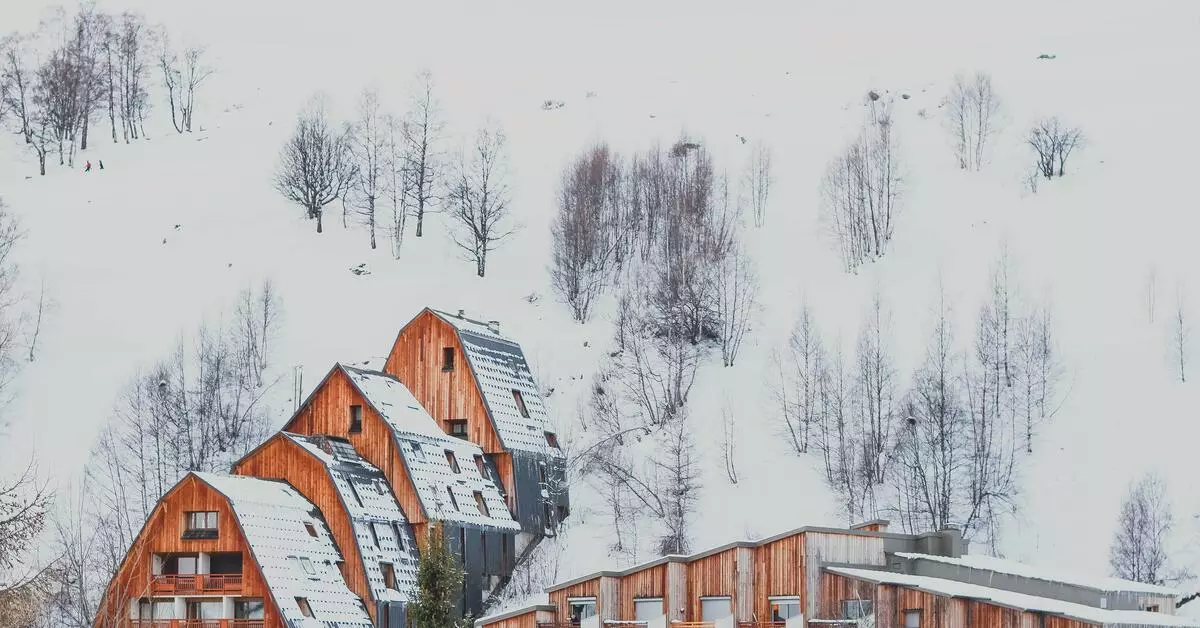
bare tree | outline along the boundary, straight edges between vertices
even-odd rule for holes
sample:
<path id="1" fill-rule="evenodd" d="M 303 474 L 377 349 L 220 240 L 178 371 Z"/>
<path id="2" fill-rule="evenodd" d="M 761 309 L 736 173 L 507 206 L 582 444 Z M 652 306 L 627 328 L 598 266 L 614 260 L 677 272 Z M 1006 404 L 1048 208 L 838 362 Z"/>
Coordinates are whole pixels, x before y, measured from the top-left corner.
<path id="1" fill-rule="evenodd" d="M 26 144 L 32 143 L 31 102 L 35 80 L 35 68 L 31 66 L 28 38 L 15 33 L 0 41 L 0 54 L 4 55 L 0 61 L 3 65 L 0 71 L 0 84 L 3 88 L 2 92 L 4 105 L 14 115 L 18 134 L 23 136 Z"/>
<path id="2" fill-rule="evenodd" d="M 862 445 L 865 452 L 864 471 L 867 481 L 874 485 L 882 484 L 886 478 L 892 452 L 893 441 L 897 430 L 897 417 L 894 404 L 896 397 L 896 374 L 890 350 L 890 314 L 885 308 L 880 294 L 876 292 L 858 339 L 856 395 L 861 408 L 859 429 L 862 435 Z"/>
<path id="3" fill-rule="evenodd" d="M 1110 565 L 1115 576 L 1125 579 L 1151 584 L 1162 585 L 1166 583 L 1168 564 L 1167 538 L 1173 525 L 1173 518 L 1168 500 L 1164 481 L 1156 475 L 1150 474 L 1131 484 L 1121 508 L 1110 554 Z"/>
<path id="4" fill-rule="evenodd" d="M 206 62 L 206 48 L 202 46 L 193 46 L 186 49 L 183 56 L 183 71 L 182 75 L 184 100 L 184 127 L 186 131 L 192 132 L 197 93 L 201 84 L 214 73 L 215 69 Z"/>
<path id="5" fill-rule="evenodd" d="M 660 519 L 664 529 L 659 542 L 659 552 L 663 555 L 680 555 L 690 552 L 690 532 L 701 487 L 695 455 L 695 447 L 687 421 L 682 418 L 666 426 L 664 446 L 661 457 L 656 457 L 653 463 L 656 468 L 657 491 L 662 497 L 662 511 Z"/>
<path id="6" fill-rule="evenodd" d="M 1000 101 L 993 89 L 990 75 L 979 71 L 970 80 L 961 75 L 956 76 L 946 103 L 947 123 L 955 141 L 955 152 L 961 168 L 968 170 L 980 170 L 985 162 L 989 140 L 997 131 L 997 122 L 1001 107 Z"/>
<path id="7" fill-rule="evenodd" d="M 750 198 L 750 202 L 753 212 L 755 226 L 761 228 L 765 223 L 765 212 L 771 187 L 773 183 L 772 164 L 772 154 L 769 146 L 759 139 L 753 145 L 743 178 L 743 182 Z"/>
<path id="8" fill-rule="evenodd" d="M 170 113 L 173 126 L 178 133 L 184 133 L 184 119 L 186 115 L 186 107 L 182 91 L 183 75 L 178 55 L 172 47 L 170 42 L 169 35 L 163 28 L 156 35 L 158 50 L 158 63 L 163 76 L 163 85 L 167 93 Z"/>
<path id="9" fill-rule="evenodd" d="M 121 16 L 118 28 L 116 51 L 117 56 L 118 103 L 124 141 L 146 136 L 143 127 L 146 114 L 149 108 L 149 95 L 146 86 L 146 76 L 147 70 L 145 49 L 148 30 L 142 17 L 134 13 L 126 12 Z"/>
<path id="10" fill-rule="evenodd" d="M 1038 426 L 1053 417 L 1059 406 L 1059 385 L 1063 375 L 1064 369 L 1054 337 L 1050 312 L 1048 308 L 1040 307 L 1018 321 L 1018 337 L 1015 349 L 1017 356 L 1017 386 L 1019 394 L 1019 410 L 1024 414 L 1025 432 L 1025 448 L 1027 453 L 1032 453 L 1034 437 Z"/>
<path id="11" fill-rule="evenodd" d="M 307 218 L 316 220 L 318 233 L 323 232 L 322 219 L 324 207 L 344 195 L 354 175 L 348 149 L 347 133 L 343 130 L 332 129 L 323 101 L 316 99 L 298 117 L 295 131 L 282 150 L 280 163 L 275 178 L 275 188 L 288 200 L 304 208 Z"/>
<path id="12" fill-rule="evenodd" d="M 1038 121 L 1030 131 L 1026 142 L 1034 149 L 1038 171 L 1048 180 L 1055 176 L 1062 177 L 1065 173 L 1065 165 L 1070 155 L 1085 141 L 1082 132 L 1078 127 L 1065 127 L 1056 116 Z"/>
<path id="13" fill-rule="evenodd" d="M 902 193 L 901 166 L 895 140 L 890 104 L 880 102 L 873 92 L 867 100 L 868 116 L 862 133 L 828 167 L 822 185 L 822 210 L 823 218 L 837 243 L 847 270 L 853 271 L 864 262 L 883 256 L 894 229 L 893 221 Z"/>
<path id="14" fill-rule="evenodd" d="M 377 209 L 385 194 L 388 183 L 388 145 L 389 139 L 377 92 L 373 90 L 367 90 L 360 96 L 358 118 L 349 137 L 348 145 L 351 175 L 347 192 L 348 203 L 368 228 L 371 248 L 376 249 Z"/>
<path id="15" fill-rule="evenodd" d="M 468 259 L 475 261 L 477 276 L 485 277 L 487 255 L 513 232 L 510 222 L 506 137 L 498 127 L 489 126 L 478 130 L 471 150 L 459 158 L 457 170 L 449 187 L 448 200 L 449 210 L 456 224 L 451 236 L 455 244 L 468 254 Z"/>
<path id="16" fill-rule="evenodd" d="M 813 320 L 811 308 L 805 302 L 790 334 L 786 348 L 782 353 L 776 353 L 773 359 L 780 376 L 775 384 L 774 395 L 779 405 L 788 441 L 797 454 L 808 454 L 815 430 L 824 427 L 820 425 L 826 411 L 826 396 L 829 376 L 826 353 L 823 342 Z M 829 456 L 832 452 L 824 450 L 828 478 L 832 476 Z"/>
<path id="17" fill-rule="evenodd" d="M 444 161 L 439 151 L 444 129 L 440 107 L 434 93 L 435 84 L 432 73 L 426 70 L 418 74 L 411 108 L 403 124 L 405 165 L 404 170 L 409 180 L 405 187 L 409 205 L 417 221 L 415 235 L 422 238 L 426 212 L 431 212 L 439 200 L 439 188 L 443 180 Z"/>
<path id="18" fill-rule="evenodd" d="M 722 450 L 722 456 L 727 476 L 732 484 L 738 484 L 738 476 L 736 466 L 736 417 L 727 397 L 722 406 L 723 445 Z"/>
<path id="19" fill-rule="evenodd" d="M 586 323 L 593 303 L 611 277 L 619 243 L 613 233 L 617 228 L 614 224 L 620 211 L 622 175 L 619 162 L 606 145 L 598 144 L 586 150 L 564 171 L 559 192 L 559 207 L 552 226 L 553 247 L 552 284 L 569 305 L 575 320 Z"/>
<path id="20" fill-rule="evenodd" d="M 1177 290 L 1176 307 L 1171 320 L 1170 327 L 1171 355 L 1178 371 L 1181 382 L 1186 382 L 1186 371 L 1191 351 L 1191 333 L 1187 320 L 1183 290 L 1181 285 Z"/>
<path id="21" fill-rule="evenodd" d="M 384 194 L 391 206 L 392 211 L 388 230 L 391 238 L 393 258 L 399 258 L 405 232 L 408 212 L 406 186 L 409 182 L 406 172 L 406 159 L 404 152 L 402 122 L 390 114 L 384 114 L 383 122 L 386 135 L 385 176 L 385 185 Z"/>
<path id="22" fill-rule="evenodd" d="M 37 478 L 36 469 L 32 462 L 14 477 L 0 479 L 0 612 L 6 625 L 17 626 L 30 625 L 42 613 L 42 605 L 50 590 L 55 576 L 55 564 L 39 565 L 36 560 L 35 549 L 46 522 L 54 497 L 47 484 Z"/>
<path id="23" fill-rule="evenodd" d="M 721 260 L 715 274 L 716 314 L 721 326 L 720 335 L 723 363 L 725 367 L 733 366 L 741 345 L 750 326 L 750 322 L 755 309 L 758 289 L 757 275 L 753 266 L 753 262 L 740 246 L 736 246 L 732 251 Z"/>

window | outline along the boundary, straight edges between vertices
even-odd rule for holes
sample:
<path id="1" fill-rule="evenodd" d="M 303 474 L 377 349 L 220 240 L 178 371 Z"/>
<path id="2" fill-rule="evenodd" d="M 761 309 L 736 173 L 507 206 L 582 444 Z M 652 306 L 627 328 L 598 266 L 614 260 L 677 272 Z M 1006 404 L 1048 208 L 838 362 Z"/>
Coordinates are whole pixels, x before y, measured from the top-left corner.
<path id="1" fill-rule="evenodd" d="M 295 599 L 298 606 L 302 614 L 306 617 L 310 617 L 310 618 L 314 616 L 306 598 L 300 597 L 296 597 Z"/>
<path id="2" fill-rule="evenodd" d="M 197 573 L 198 559 L 198 555 L 194 554 L 188 555 L 175 555 L 166 557 L 163 562 L 162 569 L 162 574 L 167 575 L 192 575 Z"/>
<path id="3" fill-rule="evenodd" d="M 477 507 L 481 515 L 488 517 L 490 516 L 488 509 L 483 496 L 482 492 L 476 490 L 473 494 L 476 502 Z"/>
<path id="4" fill-rule="evenodd" d="M 513 389 L 512 394 L 517 407 L 520 413 L 523 418 L 529 418 L 530 416 L 522 395 L 520 390 Z"/>
<path id="5" fill-rule="evenodd" d="M 373 481 L 373 485 L 377 493 L 381 495 L 387 494 L 388 490 L 388 486 L 386 482 L 382 480 L 377 479 Z"/>
<path id="6" fill-rule="evenodd" d="M 1156 604 L 1154 605 L 1148 605 L 1143 609 L 1147 612 L 1155 612 L 1155 613 L 1159 612 L 1160 606 Z"/>
<path id="7" fill-rule="evenodd" d="M 922 611 L 918 609 L 904 610 L 904 628 L 921 628 L 921 623 Z"/>
<path id="8" fill-rule="evenodd" d="M 234 604 L 234 619 L 264 619 L 264 601 L 261 599 L 247 599 L 243 600 L 236 600 Z"/>
<path id="9" fill-rule="evenodd" d="M 800 601 L 799 597 L 773 597 L 769 599 L 771 611 L 771 622 L 785 622 L 791 618 L 800 616 Z"/>
<path id="10" fill-rule="evenodd" d="M 401 528 L 399 523 L 392 523 L 394 529 L 397 546 L 400 551 L 406 551 L 404 540 L 404 536 Z"/>
<path id="11" fill-rule="evenodd" d="M 475 455 L 474 460 L 480 474 L 483 478 L 488 479 L 489 477 L 486 466 L 482 455 Z"/>
<path id="12" fill-rule="evenodd" d="M 315 527 L 310 522 L 304 522 L 304 526 L 309 535 L 313 537 L 318 537 Z"/>
<path id="13" fill-rule="evenodd" d="M 186 512 L 186 528 L 182 536 L 185 539 L 208 539 L 217 538 L 218 520 L 217 511 Z"/>
<path id="14" fill-rule="evenodd" d="M 575 625 L 581 624 L 582 620 L 596 616 L 596 598 L 591 597 L 589 598 L 568 598 L 568 603 L 570 614 L 570 622 Z"/>
<path id="15" fill-rule="evenodd" d="M 730 597 L 701 597 L 701 621 L 707 622 L 730 617 L 732 613 Z"/>
<path id="16" fill-rule="evenodd" d="M 138 615 L 132 619 L 140 619 L 144 620 L 153 619 L 176 619 L 175 614 L 175 608 L 173 600 L 157 600 L 141 599 L 136 614 Z"/>
<path id="17" fill-rule="evenodd" d="M 662 598 L 643 598 L 634 600 L 635 620 L 640 621 L 647 621 L 656 619 L 665 615 L 663 600 Z"/>
<path id="18" fill-rule="evenodd" d="M 559 448 L 559 445 L 556 436 L 553 432 L 545 431 L 545 437 L 547 442 L 550 447 L 557 449 Z"/>
<path id="19" fill-rule="evenodd" d="M 376 548 L 380 548 L 380 544 L 377 530 L 374 523 L 369 523 L 368 526 L 373 543 Z"/>
<path id="20" fill-rule="evenodd" d="M 540 483 L 544 485 L 547 484 L 547 479 L 546 466 L 544 462 L 539 462 L 538 465 L 539 479 Z"/>
<path id="21" fill-rule="evenodd" d="M 509 535 L 501 533 L 501 572 L 510 570 L 509 555 Z"/>
<path id="22" fill-rule="evenodd" d="M 447 461 L 452 469 L 456 474 L 461 473 L 460 469 L 455 456 L 453 452 L 449 450 L 445 450 L 445 454 Z"/>
<path id="23" fill-rule="evenodd" d="M 442 370 L 446 372 L 453 371 L 454 369 L 455 352 L 453 347 L 444 347 L 442 351 Z"/>
<path id="24" fill-rule="evenodd" d="M 243 567 L 242 554 L 239 552 L 222 552 L 209 554 L 209 573 L 216 575 L 230 575 L 243 573 Z"/>
<path id="25" fill-rule="evenodd" d="M 349 408 L 349 417 L 350 421 L 349 430 L 350 433 L 362 433 L 362 405 L 351 405 Z"/>
<path id="26" fill-rule="evenodd" d="M 467 421 L 463 419 L 455 419 L 448 421 L 449 427 L 449 435 L 465 440 L 468 440 L 467 425 Z"/>
<path id="27" fill-rule="evenodd" d="M 385 585 L 388 589 L 398 590 L 394 567 L 392 563 L 380 562 L 380 568 L 382 572 Z"/>
<path id="28" fill-rule="evenodd" d="M 219 600 L 214 601 L 187 601 L 185 607 L 186 615 L 186 619 L 195 620 L 205 620 L 222 619 L 223 609 L 223 603 Z"/>
<path id="29" fill-rule="evenodd" d="M 350 481 L 346 483 L 349 488 L 352 495 L 359 506 L 361 507 L 364 505 L 362 500 L 355 486 L 353 481 Z"/>
<path id="30" fill-rule="evenodd" d="M 843 615 L 845 619 L 857 619 L 866 617 L 873 614 L 873 601 L 869 600 L 843 600 Z"/>
<path id="31" fill-rule="evenodd" d="M 452 507 L 456 510 L 458 510 L 458 505 L 455 496 L 451 487 L 447 486 L 446 488 Z"/>
<path id="32" fill-rule="evenodd" d="M 298 557 L 298 561 L 303 571 L 311 578 L 315 579 L 316 573 L 315 567 L 310 559 L 306 557 Z"/>

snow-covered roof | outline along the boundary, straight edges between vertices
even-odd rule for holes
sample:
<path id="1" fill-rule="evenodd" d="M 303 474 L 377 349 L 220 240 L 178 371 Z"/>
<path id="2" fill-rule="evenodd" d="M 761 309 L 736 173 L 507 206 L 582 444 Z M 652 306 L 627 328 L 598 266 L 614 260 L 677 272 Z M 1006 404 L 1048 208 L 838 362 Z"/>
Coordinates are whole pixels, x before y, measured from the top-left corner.
<path id="1" fill-rule="evenodd" d="M 439 520 L 517 530 L 521 527 L 512 517 L 495 478 L 482 474 L 475 458 L 484 456 L 479 445 L 446 434 L 399 380 L 388 374 L 341 366 L 345 372 L 367 401 L 392 428 L 396 443 L 425 512 L 430 517 Z M 487 514 L 480 511 L 475 496 L 477 492 L 483 500 Z M 454 469 L 446 452 L 453 454 L 458 470 Z"/>
<path id="2" fill-rule="evenodd" d="M 519 344 L 489 327 L 486 323 L 437 310 L 430 310 L 455 329 L 502 444 L 508 449 L 536 452 L 554 456 L 564 455 L 560 450 L 548 444 L 545 434 L 550 428 L 545 402 Z M 513 390 L 520 392 L 528 417 L 521 415 Z"/>
<path id="3" fill-rule="evenodd" d="M 299 625 L 327 626 L 331 628 L 371 627 L 371 621 L 359 597 L 348 589 L 337 566 L 343 559 L 315 506 L 284 482 L 255 478 L 207 473 L 195 473 L 198 478 L 223 495 L 228 500 L 249 548 L 284 619 Z M 304 617 L 296 598 L 305 598 L 313 615 L 311 619 Z M 309 532 L 309 525 L 315 534 Z"/>
<path id="4" fill-rule="evenodd" d="M 389 487 L 382 471 L 364 460 L 348 441 L 320 436 L 306 436 L 283 432 L 284 436 L 292 440 L 324 463 L 353 525 L 359 551 L 374 599 L 382 601 L 410 601 L 416 597 L 416 577 L 419 555 L 411 527 Z M 392 564 L 397 589 L 388 588 L 380 563 Z"/>
<path id="5" fill-rule="evenodd" d="M 1192 619 L 1168 614 L 1144 611 L 1108 610 L 1080 604 L 939 578 L 910 575 L 887 571 L 837 567 L 824 567 L 828 572 L 870 582 L 909 587 L 939 595 L 977 600 L 1017 609 L 1063 616 L 1106 626 L 1154 626 L 1199 627 L 1200 623 Z"/>
<path id="6" fill-rule="evenodd" d="M 1095 577 L 1052 568 L 1045 568 L 983 555 L 969 554 L 957 558 L 917 553 L 899 552 L 895 555 L 907 559 L 919 559 L 1022 577 L 1066 584 L 1108 592 L 1134 592 L 1165 596 L 1179 597 L 1180 592 L 1172 588 L 1110 577 Z"/>

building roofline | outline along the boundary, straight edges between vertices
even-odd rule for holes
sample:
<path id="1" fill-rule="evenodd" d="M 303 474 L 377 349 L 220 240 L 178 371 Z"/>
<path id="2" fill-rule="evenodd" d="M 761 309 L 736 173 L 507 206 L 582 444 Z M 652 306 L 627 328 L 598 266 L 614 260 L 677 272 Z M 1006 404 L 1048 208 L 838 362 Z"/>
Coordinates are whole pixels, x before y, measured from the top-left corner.
<path id="1" fill-rule="evenodd" d="M 519 608 L 509 611 L 479 618 L 474 621 L 474 626 L 478 627 L 488 623 L 493 623 L 532 612 L 542 611 L 551 612 L 557 609 L 553 604 L 537 604 Z"/>
<path id="2" fill-rule="evenodd" d="M 902 559 L 912 561 L 925 561 L 980 571 L 1055 584 L 1063 584 L 1082 589 L 1103 593 L 1127 593 L 1174 598 L 1180 598 L 1183 592 L 1167 587 L 1161 587 L 1161 591 L 1140 590 L 1135 588 L 1108 588 L 1100 587 L 1078 581 L 1068 581 L 1045 576 L 1012 573 L 988 567 L 962 564 L 941 560 L 947 557 L 909 552 L 893 553 Z"/>

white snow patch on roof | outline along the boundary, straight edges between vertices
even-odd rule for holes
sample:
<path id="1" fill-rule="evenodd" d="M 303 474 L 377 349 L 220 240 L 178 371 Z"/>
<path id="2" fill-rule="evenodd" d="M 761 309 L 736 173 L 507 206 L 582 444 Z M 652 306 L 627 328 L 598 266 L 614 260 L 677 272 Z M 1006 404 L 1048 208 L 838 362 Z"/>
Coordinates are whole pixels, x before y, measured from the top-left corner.
<path id="1" fill-rule="evenodd" d="M 558 456 L 563 455 L 559 449 L 549 446 L 545 434 L 548 430 L 549 418 L 546 405 L 521 348 L 515 341 L 492 330 L 484 323 L 433 309 L 435 314 L 456 329 L 502 443 L 508 449 L 538 452 Z M 528 416 L 522 415 L 513 391 L 519 391 Z"/>
<path id="2" fill-rule="evenodd" d="M 229 502 L 252 554 L 284 618 L 301 625 L 348 627 L 371 627 L 370 618 L 357 596 L 348 589 L 336 565 L 342 559 L 325 524 L 317 515 L 317 508 L 291 487 L 281 482 L 238 476 L 196 473 L 197 477 L 225 496 Z M 297 597 L 306 599 L 314 616 L 306 624 L 298 623 L 306 619 L 296 601 Z M 316 536 L 309 533 L 306 524 L 312 526 Z"/>
<path id="3" fill-rule="evenodd" d="M 836 567 L 825 567 L 828 572 L 853 578 L 872 582 L 916 588 L 936 594 L 946 596 L 973 599 L 1018 609 L 1060 615 L 1104 625 L 1149 626 L 1200 626 L 1196 621 L 1188 618 L 1152 612 L 1108 610 L 1085 605 L 949 580 L 884 571 Z"/>
<path id="4" fill-rule="evenodd" d="M 521 527 L 512 517 L 500 489 L 498 480 L 481 473 L 476 457 L 483 458 L 483 451 L 477 444 L 445 434 L 400 381 L 390 375 L 342 366 L 345 371 L 369 402 L 392 427 L 397 444 L 422 505 L 430 517 L 440 520 L 517 530 Z M 487 515 L 477 506 L 476 493 L 483 499 Z M 458 470 L 454 470 L 448 454 L 452 454 Z"/>
<path id="5" fill-rule="evenodd" d="M 1178 597 L 1180 592 L 1172 588 L 1116 578 L 1090 576 L 1052 568 L 1044 568 L 1014 561 L 976 554 L 969 554 L 956 558 L 916 553 L 899 553 L 895 555 L 908 559 L 920 559 L 1023 577 L 1056 582 L 1104 591 L 1140 592 L 1158 595 Z"/>
<path id="6" fill-rule="evenodd" d="M 348 442 L 338 440 L 284 433 L 289 438 L 321 460 L 325 465 L 353 524 L 358 548 L 374 599 L 389 601 L 410 601 L 416 597 L 416 575 L 419 557 L 411 527 L 390 489 L 382 471 L 364 460 Z M 383 562 L 392 565 L 397 588 L 393 589 L 387 586 L 382 567 Z"/>

